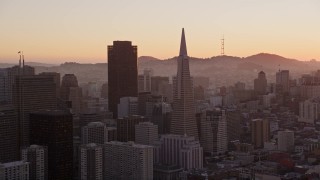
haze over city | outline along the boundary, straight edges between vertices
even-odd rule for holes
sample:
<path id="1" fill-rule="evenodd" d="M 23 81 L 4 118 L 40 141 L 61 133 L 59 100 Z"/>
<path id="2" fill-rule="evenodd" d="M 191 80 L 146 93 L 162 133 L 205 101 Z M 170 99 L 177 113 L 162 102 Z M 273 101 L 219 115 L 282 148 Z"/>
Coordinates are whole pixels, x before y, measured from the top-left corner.
<path id="1" fill-rule="evenodd" d="M 313 59 L 320 59 L 320 39 L 318 35 L 320 28 L 318 21 L 320 16 L 320 2 L 316 0 L 301 1 L 297 0 L 279 0 L 260 1 L 252 0 L 228 1 L 208 0 L 199 2 L 190 0 L 182 1 L 149 1 L 145 0 L 131 1 L 105 1 L 101 0 L 95 1 L 35 1 L 1 0 L 0 5 L 0 20 L 1 24 L 0 33 L 0 63 L 16 63 L 18 58 L 17 52 L 23 50 L 26 56 L 27 61 L 34 61 L 44 63 L 58 64 L 68 61 L 83 63 L 96 63 L 107 62 L 107 46 L 115 40 L 129 40 L 138 46 L 138 56 L 151 56 L 161 59 L 171 58 L 177 55 L 179 43 L 178 39 L 181 27 L 185 28 L 188 35 L 187 39 L 189 56 L 201 58 L 206 58 L 220 55 L 220 40 L 224 35 L 225 41 L 225 55 L 245 57 L 262 52 L 276 54 L 289 58 L 305 61 Z"/>

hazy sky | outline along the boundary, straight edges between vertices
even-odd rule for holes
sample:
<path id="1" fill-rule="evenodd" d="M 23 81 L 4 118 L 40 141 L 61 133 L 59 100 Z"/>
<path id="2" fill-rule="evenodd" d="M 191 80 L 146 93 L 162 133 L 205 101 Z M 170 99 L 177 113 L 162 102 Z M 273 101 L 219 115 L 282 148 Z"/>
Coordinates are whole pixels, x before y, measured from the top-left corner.
<path id="1" fill-rule="evenodd" d="M 107 61 L 107 45 L 111 45 L 114 40 L 129 40 L 138 46 L 138 56 L 148 55 L 163 59 L 178 55 L 180 39 L 181 27 L 185 28 L 189 56 L 198 57 L 212 57 L 220 54 L 220 40 L 223 34 L 225 38 L 225 54 L 235 56 L 247 56 L 262 52 L 278 54 L 287 57 L 301 60 L 320 59 L 320 0 L 203 0 L 199 1 L 193 0 L 163 0 L 159 1 L 141 0 L 0 0 L 0 62 L 16 62 L 18 58 L 18 51 L 23 50 L 28 61 L 59 63 L 67 61 L 88 62 L 94 63 Z"/>

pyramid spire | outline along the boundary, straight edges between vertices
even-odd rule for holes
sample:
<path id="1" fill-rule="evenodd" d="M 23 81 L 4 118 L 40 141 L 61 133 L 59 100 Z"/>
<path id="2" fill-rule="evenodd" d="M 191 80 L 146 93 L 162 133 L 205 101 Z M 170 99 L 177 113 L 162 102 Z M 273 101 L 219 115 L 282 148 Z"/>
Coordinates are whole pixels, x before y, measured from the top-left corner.
<path id="1" fill-rule="evenodd" d="M 181 38 L 180 51 L 179 55 L 182 56 L 187 56 L 187 50 L 185 37 L 184 28 L 182 28 L 182 34 Z"/>

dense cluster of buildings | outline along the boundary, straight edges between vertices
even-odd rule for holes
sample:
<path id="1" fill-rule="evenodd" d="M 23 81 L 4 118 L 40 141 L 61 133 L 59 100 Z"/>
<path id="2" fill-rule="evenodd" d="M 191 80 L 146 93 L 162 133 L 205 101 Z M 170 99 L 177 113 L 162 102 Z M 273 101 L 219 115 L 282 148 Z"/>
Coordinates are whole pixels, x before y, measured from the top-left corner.
<path id="1" fill-rule="evenodd" d="M 0 180 L 5 179 L 62 179 L 102 180 L 107 179 L 157 179 L 276 179 L 319 178 L 320 172 L 320 124 L 319 120 L 320 108 L 320 70 L 295 80 L 291 79 L 288 70 L 278 70 L 273 84 L 267 81 L 267 75 L 263 71 L 259 72 L 252 89 L 246 89 L 246 84 L 238 81 L 234 86 L 224 87 L 214 87 L 214 82 L 205 77 L 191 77 L 184 29 L 181 38 L 180 51 L 177 60 L 177 74 L 173 77 L 154 76 L 152 69 L 146 69 L 139 75 L 137 63 L 137 46 L 133 46 L 130 41 L 115 41 L 108 48 L 108 82 L 97 82 L 79 83 L 75 74 L 64 74 L 61 80 L 59 72 L 47 72 L 36 74 L 34 68 L 24 65 L 24 56 L 20 56 L 20 65 L 0 70 Z"/>

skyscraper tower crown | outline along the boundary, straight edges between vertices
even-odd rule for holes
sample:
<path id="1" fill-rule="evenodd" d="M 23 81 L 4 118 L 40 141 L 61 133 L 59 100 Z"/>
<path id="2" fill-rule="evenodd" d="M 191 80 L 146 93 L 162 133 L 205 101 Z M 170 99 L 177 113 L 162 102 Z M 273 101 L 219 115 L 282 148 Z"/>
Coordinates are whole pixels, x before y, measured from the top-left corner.
<path id="1" fill-rule="evenodd" d="M 187 56 L 187 50 L 185 37 L 184 28 L 182 30 L 181 42 L 180 45 L 180 51 L 179 56 Z"/>

